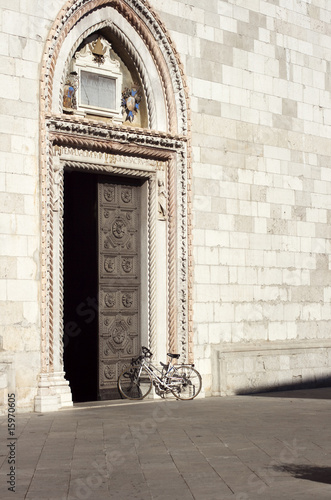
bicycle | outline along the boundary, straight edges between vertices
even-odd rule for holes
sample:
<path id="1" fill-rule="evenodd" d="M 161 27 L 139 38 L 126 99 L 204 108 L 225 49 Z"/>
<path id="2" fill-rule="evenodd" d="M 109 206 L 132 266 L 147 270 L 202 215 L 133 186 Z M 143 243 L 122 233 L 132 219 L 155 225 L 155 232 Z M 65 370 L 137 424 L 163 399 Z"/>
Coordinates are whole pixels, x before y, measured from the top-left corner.
<path id="1" fill-rule="evenodd" d="M 160 362 L 161 370 L 151 363 L 152 352 L 147 348 L 142 346 L 142 355 L 132 359 L 130 366 L 124 369 L 118 378 L 118 388 L 120 395 L 128 399 L 140 400 L 148 396 L 154 385 L 156 394 L 164 398 L 167 394 L 172 393 L 176 399 L 185 400 L 192 400 L 201 392 L 202 382 L 201 376 L 195 368 L 193 364 L 173 364 L 174 360 L 179 359 L 180 354 L 166 354 L 171 360 L 166 364 Z"/>

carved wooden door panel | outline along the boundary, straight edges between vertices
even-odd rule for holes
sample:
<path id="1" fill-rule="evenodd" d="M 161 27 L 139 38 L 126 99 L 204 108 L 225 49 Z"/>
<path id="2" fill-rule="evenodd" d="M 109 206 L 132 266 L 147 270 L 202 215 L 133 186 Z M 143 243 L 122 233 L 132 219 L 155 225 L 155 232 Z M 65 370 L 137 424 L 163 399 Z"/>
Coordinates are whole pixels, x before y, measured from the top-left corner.
<path id="1" fill-rule="evenodd" d="M 140 354 L 140 348 L 139 293 L 140 289 L 139 264 L 140 259 L 139 252 L 140 245 L 139 236 L 140 187 L 129 183 L 104 182 L 100 179 L 98 183 L 99 257 L 99 389 L 99 399 L 109 399 L 116 396 L 117 390 L 117 378 L 124 364 L 130 362 L 132 357 Z"/>

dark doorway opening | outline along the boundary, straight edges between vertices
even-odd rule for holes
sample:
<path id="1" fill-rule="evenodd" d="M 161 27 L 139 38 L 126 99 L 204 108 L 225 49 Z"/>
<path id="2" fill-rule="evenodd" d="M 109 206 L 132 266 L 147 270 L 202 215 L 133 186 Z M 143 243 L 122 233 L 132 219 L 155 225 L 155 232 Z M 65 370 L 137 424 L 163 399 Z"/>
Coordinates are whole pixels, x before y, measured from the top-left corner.
<path id="1" fill-rule="evenodd" d="M 64 340 L 64 369 L 70 385 L 74 402 L 94 401 L 98 399 L 98 280 L 97 247 L 97 175 L 80 172 L 65 171 L 64 176 Z"/>

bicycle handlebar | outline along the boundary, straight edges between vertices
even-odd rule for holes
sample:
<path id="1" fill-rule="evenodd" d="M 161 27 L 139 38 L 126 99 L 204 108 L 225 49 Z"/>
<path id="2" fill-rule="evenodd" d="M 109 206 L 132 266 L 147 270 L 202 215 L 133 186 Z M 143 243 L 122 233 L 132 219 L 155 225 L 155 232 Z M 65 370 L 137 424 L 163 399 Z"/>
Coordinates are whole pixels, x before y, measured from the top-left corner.
<path id="1" fill-rule="evenodd" d="M 147 347 L 142 346 L 142 351 L 144 356 L 147 357 L 151 358 L 153 354 L 152 353 Z"/>
<path id="2" fill-rule="evenodd" d="M 152 353 L 149 349 L 143 346 L 142 347 L 142 351 L 143 355 L 141 355 L 135 358 L 132 358 L 131 364 L 134 365 L 139 365 L 143 358 L 151 358 L 153 354 Z"/>

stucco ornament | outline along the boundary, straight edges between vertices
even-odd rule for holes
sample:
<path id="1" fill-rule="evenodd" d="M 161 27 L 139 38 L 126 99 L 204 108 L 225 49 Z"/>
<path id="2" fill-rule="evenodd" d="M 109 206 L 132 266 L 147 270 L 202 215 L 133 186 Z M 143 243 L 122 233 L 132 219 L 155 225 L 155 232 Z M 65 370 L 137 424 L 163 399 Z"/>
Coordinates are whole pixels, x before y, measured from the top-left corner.
<path id="1" fill-rule="evenodd" d="M 78 77 L 76 72 L 71 72 L 66 81 L 63 92 L 63 111 L 68 113 L 73 113 L 77 106 L 77 97 L 78 81 Z"/>
<path id="2" fill-rule="evenodd" d="M 125 121 L 129 121 L 132 123 L 134 120 L 135 116 L 139 111 L 139 105 L 141 101 L 142 96 L 140 90 L 138 86 L 134 86 L 130 89 L 126 87 L 122 93 L 122 103 L 123 113 L 126 114 Z"/>

